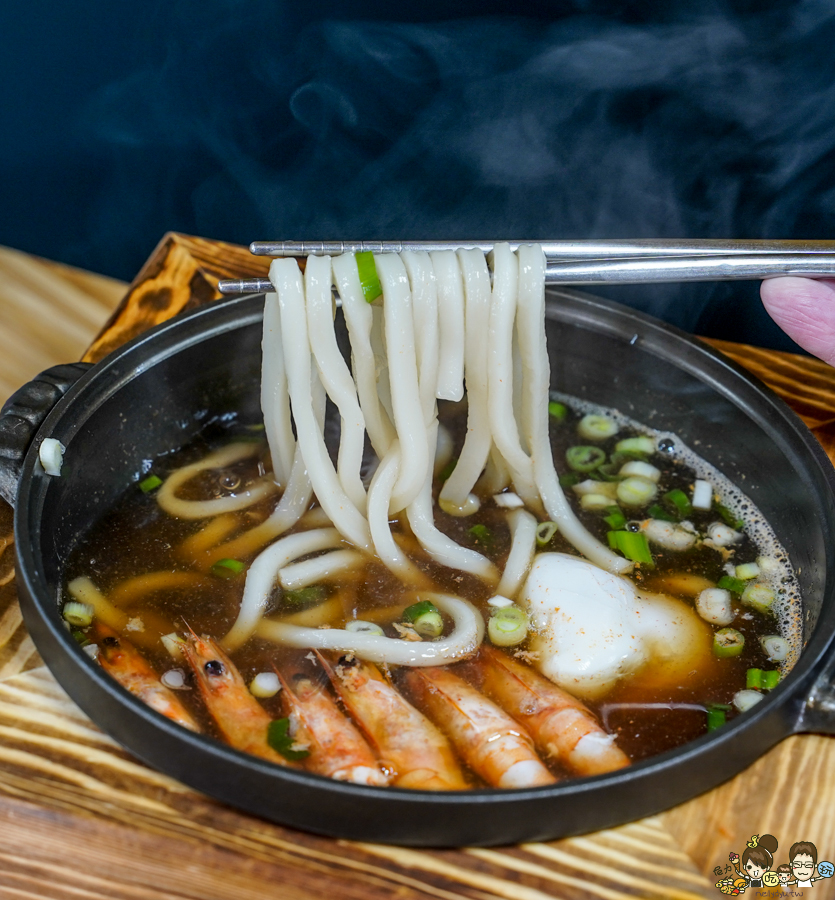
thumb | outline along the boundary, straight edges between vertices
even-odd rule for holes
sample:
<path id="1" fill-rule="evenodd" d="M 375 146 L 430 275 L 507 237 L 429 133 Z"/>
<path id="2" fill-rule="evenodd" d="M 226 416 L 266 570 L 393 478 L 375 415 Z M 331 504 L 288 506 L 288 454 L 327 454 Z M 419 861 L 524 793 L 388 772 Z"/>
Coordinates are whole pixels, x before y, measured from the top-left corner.
<path id="1" fill-rule="evenodd" d="M 764 281 L 761 286 L 761 297 L 766 310 L 779 327 L 803 348 L 831 365 L 835 365 L 835 281 L 820 281 L 799 277 L 779 277 Z"/>

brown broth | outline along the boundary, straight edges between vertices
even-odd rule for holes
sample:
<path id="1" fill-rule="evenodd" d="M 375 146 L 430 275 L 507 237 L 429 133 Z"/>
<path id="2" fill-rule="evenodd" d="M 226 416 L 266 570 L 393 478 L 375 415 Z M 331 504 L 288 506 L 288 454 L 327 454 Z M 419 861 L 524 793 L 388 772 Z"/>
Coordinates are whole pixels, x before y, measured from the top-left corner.
<path id="1" fill-rule="evenodd" d="M 135 485 L 128 488 L 121 502 L 89 530 L 72 554 L 65 573 L 67 582 L 78 576 L 88 576 L 107 597 L 128 580 L 147 573 L 195 572 L 201 576 L 192 583 L 165 588 L 129 600 L 121 607 L 143 631 L 125 631 L 124 638 L 134 640 L 141 634 L 142 651 L 158 673 L 176 666 L 159 639 L 165 633 L 187 630 L 222 638 L 236 620 L 245 577 L 221 578 L 211 572 L 205 553 L 186 558 L 182 546 L 208 525 L 206 520 L 177 520 L 160 511 L 153 493 L 145 494 Z M 774 619 L 741 607 L 732 625 L 746 636 L 744 652 L 738 657 L 710 661 L 689 684 L 660 688 L 641 675 L 621 682 L 600 701 L 586 704 L 606 720 L 621 747 L 634 762 L 681 745 L 707 732 L 706 713 L 697 709 L 624 709 L 618 704 L 728 704 L 728 718 L 736 714 L 730 705 L 734 694 L 745 686 L 747 668 L 774 669 L 761 648 L 758 636 L 778 632 Z M 338 628 L 353 617 L 378 621 L 390 636 L 398 637 L 385 610 L 396 609 L 395 622 L 410 590 L 378 562 L 365 563 L 360 572 L 340 576 L 337 583 L 325 583 L 328 597 L 337 599 L 342 615 L 329 623 Z M 502 568 L 511 544 L 504 511 L 486 501 L 475 515 L 463 519 L 449 516 L 436 507 L 436 526 L 462 545 L 480 551 Z M 708 547 L 680 553 L 653 548 L 656 568 L 636 567 L 633 579 L 638 587 L 651 592 L 669 573 L 696 573 L 715 583 L 725 574 L 723 556 Z M 252 638 L 232 656 L 247 683 L 259 672 L 285 667 L 306 668 L 315 679 L 323 676 L 306 658 L 309 654 Z M 196 476 L 180 493 L 185 499 L 211 499 L 262 477 L 269 458 L 266 452 L 226 468 Z M 478 578 L 437 565 L 418 549 L 414 561 L 441 590 L 465 597 L 488 616 L 490 591 Z M 679 487 L 689 495 L 694 476 L 684 465 L 657 452 L 649 461 L 663 470 L 658 495 Z M 558 471 L 565 471 L 565 451 L 570 445 L 589 443 L 577 438 L 575 426 L 580 414 L 570 411 L 564 422 L 552 421 L 551 440 Z M 161 477 L 204 456 L 213 445 L 201 439 L 188 448 L 155 461 L 152 472 Z M 277 499 L 272 497 L 241 512 L 230 514 L 227 540 L 267 518 Z M 605 544 L 609 528 L 601 514 L 582 511 L 572 490 L 565 490 L 584 525 Z M 178 696 L 210 733 L 215 731 L 194 690 L 184 690 Z M 304 606 L 286 600 L 277 588 L 266 614 L 285 615 L 300 611 Z M 759 552 L 749 535 L 734 546 L 732 560 L 736 563 L 753 561 Z M 458 404 L 448 424 L 460 451 L 464 421 L 462 405 Z M 558 533 L 545 550 L 578 555 Z M 716 512 L 694 512 L 690 519 L 698 529 L 717 519 Z M 280 695 L 262 702 L 270 714 L 279 717 L 284 714 Z M 616 437 L 597 443 L 608 455 L 629 432 L 622 430 Z M 488 537 L 471 532 L 474 525 L 488 528 Z M 692 606 L 694 598 L 670 592 Z M 393 522 L 393 531 L 403 533 L 402 524 Z M 240 560 L 248 564 L 258 554 Z"/>

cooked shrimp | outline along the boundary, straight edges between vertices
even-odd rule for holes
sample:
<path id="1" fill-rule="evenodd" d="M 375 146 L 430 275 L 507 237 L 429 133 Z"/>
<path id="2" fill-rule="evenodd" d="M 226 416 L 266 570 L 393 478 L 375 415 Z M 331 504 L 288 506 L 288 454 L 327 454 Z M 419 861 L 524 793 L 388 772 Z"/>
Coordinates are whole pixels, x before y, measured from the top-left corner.
<path id="1" fill-rule="evenodd" d="M 543 764 L 535 752 L 532 739 L 521 726 L 480 692 L 446 668 L 407 669 L 402 677 L 415 704 L 449 735 L 458 752 L 467 764 L 491 786 L 503 788 L 517 788 L 553 784 L 556 780 Z"/>
<path id="2" fill-rule="evenodd" d="M 93 632 L 99 651 L 97 659 L 103 669 L 124 687 L 156 711 L 192 731 L 200 731 L 199 727 L 173 691 L 161 683 L 159 677 L 150 665 L 132 644 L 107 625 L 97 621 Z"/>
<path id="3" fill-rule="evenodd" d="M 273 719 L 251 694 L 236 667 L 212 638 L 189 634 L 182 646 L 182 652 L 192 671 L 206 707 L 216 723 L 224 740 L 233 747 L 282 765 L 293 765 L 270 747 L 267 741 L 268 727 Z"/>
<path id="4" fill-rule="evenodd" d="M 277 673 L 284 689 L 282 696 L 290 721 L 290 732 L 297 743 L 306 745 L 311 753 L 303 762 L 309 771 L 343 781 L 381 786 L 389 784 L 390 779 L 379 766 L 372 750 L 355 726 L 339 709 L 335 701 L 322 684 L 317 684 L 303 672 L 296 671 L 288 675 Z"/>
<path id="5" fill-rule="evenodd" d="M 432 723 L 406 701 L 373 664 L 343 657 L 334 668 L 321 655 L 317 654 L 345 706 L 363 730 L 383 763 L 392 770 L 392 784 L 399 787 L 429 790 L 457 790 L 469 787 L 448 741 Z"/>
<path id="6" fill-rule="evenodd" d="M 548 759 L 554 759 L 578 775 L 593 775 L 611 771 L 630 765 L 629 758 L 615 745 L 613 736 L 604 731 L 591 711 L 579 700 L 561 689 L 530 667 L 491 647 L 483 645 L 478 655 L 469 665 L 476 671 L 482 690 L 531 733 L 538 749 Z"/>

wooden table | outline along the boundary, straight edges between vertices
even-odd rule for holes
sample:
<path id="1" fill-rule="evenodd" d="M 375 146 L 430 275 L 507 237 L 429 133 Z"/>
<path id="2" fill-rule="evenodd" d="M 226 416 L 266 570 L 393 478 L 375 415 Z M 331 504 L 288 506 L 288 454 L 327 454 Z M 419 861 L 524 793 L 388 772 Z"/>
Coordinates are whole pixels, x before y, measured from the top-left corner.
<path id="1" fill-rule="evenodd" d="M 835 858 L 835 740 L 807 735 L 790 738 L 730 782 L 676 809 L 623 827 L 573 839 L 505 848 L 430 852 L 325 839 L 276 826 L 221 805 L 140 764 L 97 729 L 69 699 L 42 664 L 23 626 L 15 592 L 11 547 L 1 536 L 10 534 L 11 510 L 0 507 L 0 898 L 107 898 L 111 900 L 252 900 L 266 898 L 401 898 L 544 900 L 548 898 L 719 898 L 712 869 L 725 863 L 731 850 L 741 853 L 751 834 L 771 832 L 781 841 L 778 863 L 795 840 L 813 840 L 822 858 Z M 41 369 L 80 357 L 129 289 L 123 283 L 0 248 L 0 398 L 4 398 Z M 167 235 L 139 275 L 103 335 L 94 341 L 85 358 L 97 359 L 124 340 L 181 309 L 217 299 L 217 278 L 263 274 L 266 264 L 239 247 L 178 235 Z M 799 413 L 835 459 L 835 370 L 815 360 L 728 343 L 712 342 L 773 386 Z M 834 878 L 806 890 L 816 898 L 835 897 Z"/>

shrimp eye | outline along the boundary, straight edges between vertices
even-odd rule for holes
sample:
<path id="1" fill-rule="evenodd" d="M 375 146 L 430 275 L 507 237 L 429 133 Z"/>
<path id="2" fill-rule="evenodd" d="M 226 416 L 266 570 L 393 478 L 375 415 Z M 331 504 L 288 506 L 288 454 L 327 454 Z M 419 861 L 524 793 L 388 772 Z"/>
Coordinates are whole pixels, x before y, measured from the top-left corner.
<path id="1" fill-rule="evenodd" d="M 353 656 L 347 656 L 347 655 L 339 658 L 337 665 L 344 668 L 349 668 L 357 666 L 359 662 L 357 658 Z"/>
<path id="2" fill-rule="evenodd" d="M 113 636 L 107 636 L 102 639 L 101 643 L 107 647 L 119 647 L 119 642 L 117 638 Z"/>
<path id="3" fill-rule="evenodd" d="M 204 670 L 208 676 L 221 676 L 224 672 L 224 668 L 222 663 L 217 660 L 210 660 L 204 664 Z"/>

